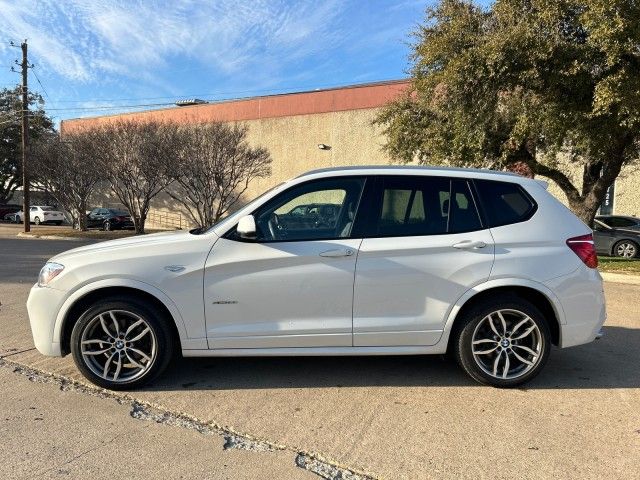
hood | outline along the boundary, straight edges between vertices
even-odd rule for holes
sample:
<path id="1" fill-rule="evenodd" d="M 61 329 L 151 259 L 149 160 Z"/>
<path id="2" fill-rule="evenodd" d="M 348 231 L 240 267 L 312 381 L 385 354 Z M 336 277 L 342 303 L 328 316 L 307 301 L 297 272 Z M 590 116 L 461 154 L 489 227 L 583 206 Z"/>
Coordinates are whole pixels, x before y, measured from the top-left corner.
<path id="1" fill-rule="evenodd" d="M 173 243 L 182 242 L 195 237 L 187 231 L 179 230 L 181 231 L 173 231 L 129 237 L 120 239 L 105 241 L 68 250 L 57 255 L 51 258 L 52 261 L 60 261 L 64 264 L 64 259 L 81 255 L 102 254 L 107 255 L 117 253 L 121 255 L 123 250 L 131 250 L 131 255 L 137 255 L 143 252 L 147 248 L 158 245 L 165 245 Z"/>

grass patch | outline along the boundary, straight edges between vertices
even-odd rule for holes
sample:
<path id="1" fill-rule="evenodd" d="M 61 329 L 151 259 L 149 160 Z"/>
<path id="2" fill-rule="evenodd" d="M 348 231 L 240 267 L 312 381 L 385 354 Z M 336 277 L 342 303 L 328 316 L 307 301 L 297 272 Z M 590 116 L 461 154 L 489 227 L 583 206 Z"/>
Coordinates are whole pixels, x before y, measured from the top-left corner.
<path id="1" fill-rule="evenodd" d="M 640 259 L 627 259 L 616 257 L 601 257 L 597 258 L 599 263 L 598 269 L 603 272 L 619 273 L 640 275 Z"/>
<path id="2" fill-rule="evenodd" d="M 29 234 L 22 233 L 23 236 L 33 236 L 34 238 L 50 236 L 69 238 L 91 239 L 106 240 L 130 237 L 136 235 L 134 230 L 125 230 L 103 231 L 95 229 L 84 231 L 75 230 L 71 228 L 49 228 L 45 227 L 33 228 L 33 226 Z M 146 233 L 157 233 L 164 230 L 147 230 Z"/>

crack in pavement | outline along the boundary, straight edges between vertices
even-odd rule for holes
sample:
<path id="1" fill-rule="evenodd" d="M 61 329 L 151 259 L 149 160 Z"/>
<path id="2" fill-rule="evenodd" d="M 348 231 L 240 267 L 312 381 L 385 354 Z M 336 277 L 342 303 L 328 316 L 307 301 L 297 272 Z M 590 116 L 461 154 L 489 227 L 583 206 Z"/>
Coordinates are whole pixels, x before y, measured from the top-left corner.
<path id="1" fill-rule="evenodd" d="M 122 405 L 131 405 L 130 414 L 132 418 L 193 430 L 204 435 L 218 435 L 224 438 L 223 450 L 236 449 L 258 452 L 289 451 L 293 453 L 295 465 L 311 472 L 327 480 L 376 480 L 374 476 L 341 465 L 314 452 L 309 452 L 296 448 L 257 438 L 249 434 L 238 432 L 230 427 L 221 425 L 213 421 L 203 421 L 186 413 L 174 412 L 161 406 L 138 400 L 126 393 L 118 393 L 74 380 L 55 373 L 51 373 L 10 360 L 0 356 L 0 367 L 13 368 L 13 372 L 25 376 L 30 381 L 40 383 L 47 383 L 57 385 L 61 391 L 85 394 L 101 398 L 114 400 Z"/>
<path id="2" fill-rule="evenodd" d="M 35 350 L 35 347 L 34 347 L 19 351 L 11 351 L 10 353 L 4 354 L 0 354 L 0 359 L 6 358 L 11 356 Z"/>

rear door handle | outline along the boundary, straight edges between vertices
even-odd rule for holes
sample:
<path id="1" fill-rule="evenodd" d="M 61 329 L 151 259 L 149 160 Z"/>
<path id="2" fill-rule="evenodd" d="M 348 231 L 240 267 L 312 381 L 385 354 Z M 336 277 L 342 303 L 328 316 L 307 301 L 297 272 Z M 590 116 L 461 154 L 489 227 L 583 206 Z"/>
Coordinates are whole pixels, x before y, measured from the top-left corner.
<path id="1" fill-rule="evenodd" d="M 477 249 L 486 247 L 486 243 L 482 241 L 481 241 L 464 240 L 464 241 L 457 243 L 453 245 L 453 248 L 462 249 Z"/>
<path id="2" fill-rule="evenodd" d="M 334 250 L 330 250 L 322 252 L 319 255 L 323 257 L 342 257 L 351 256 L 355 253 L 353 249 L 332 249 Z"/>

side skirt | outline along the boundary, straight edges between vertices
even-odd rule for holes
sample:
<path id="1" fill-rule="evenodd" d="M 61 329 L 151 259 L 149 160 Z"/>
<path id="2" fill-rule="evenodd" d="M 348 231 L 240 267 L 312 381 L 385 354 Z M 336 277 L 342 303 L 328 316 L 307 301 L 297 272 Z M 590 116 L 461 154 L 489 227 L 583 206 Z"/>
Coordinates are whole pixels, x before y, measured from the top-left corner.
<path id="1" fill-rule="evenodd" d="M 248 357 L 252 356 L 263 357 L 271 356 L 275 357 L 282 356 L 339 356 L 394 355 L 415 355 L 442 354 L 446 353 L 446 344 L 442 345 L 424 346 L 365 347 L 301 347 L 279 348 L 253 349 L 222 349 L 200 350 L 182 350 L 183 357 Z"/>

